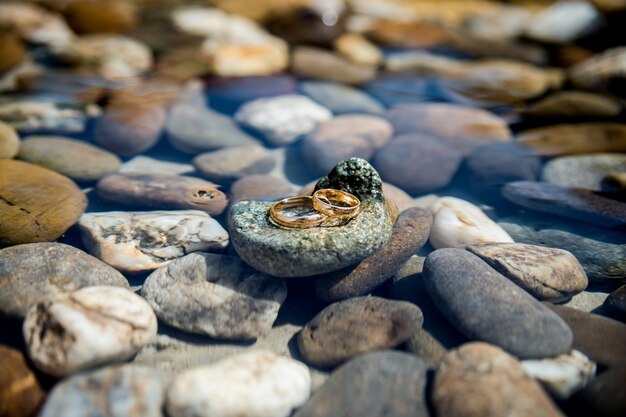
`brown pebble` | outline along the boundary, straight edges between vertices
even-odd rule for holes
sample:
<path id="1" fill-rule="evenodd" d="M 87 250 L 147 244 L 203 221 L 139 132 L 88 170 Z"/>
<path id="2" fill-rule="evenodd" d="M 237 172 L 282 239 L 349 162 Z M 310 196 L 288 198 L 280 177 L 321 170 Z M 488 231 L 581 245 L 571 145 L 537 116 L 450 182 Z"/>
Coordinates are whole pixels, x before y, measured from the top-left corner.
<path id="1" fill-rule="evenodd" d="M 42 405 L 46 395 L 32 371 L 26 363 L 23 354 L 18 350 L 4 346 L 0 346 L 0 416 L 5 417 L 27 417 L 34 416 Z"/>

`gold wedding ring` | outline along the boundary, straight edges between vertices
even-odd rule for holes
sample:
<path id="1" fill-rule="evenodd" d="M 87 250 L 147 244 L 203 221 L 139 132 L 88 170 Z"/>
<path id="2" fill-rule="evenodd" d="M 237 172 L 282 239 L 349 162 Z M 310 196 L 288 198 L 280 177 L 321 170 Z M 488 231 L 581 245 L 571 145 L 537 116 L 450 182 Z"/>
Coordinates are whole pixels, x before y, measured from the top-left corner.
<path id="1" fill-rule="evenodd" d="M 338 217 L 344 219 L 351 219 L 358 215 L 360 211 L 360 200 L 352 194 L 340 190 L 330 189 L 318 189 L 313 195 L 312 200 L 313 206 L 317 211 L 330 217 Z"/>
<path id="2" fill-rule="evenodd" d="M 276 223 L 284 227 L 297 228 L 307 228 L 319 226 L 326 220 L 327 216 L 317 211 L 306 214 L 300 214 L 296 216 L 290 216 L 283 213 L 286 209 L 298 207 L 312 207 L 312 196 L 305 196 L 303 197 L 292 197 L 281 200 L 270 207 L 269 214 L 271 219 Z"/>

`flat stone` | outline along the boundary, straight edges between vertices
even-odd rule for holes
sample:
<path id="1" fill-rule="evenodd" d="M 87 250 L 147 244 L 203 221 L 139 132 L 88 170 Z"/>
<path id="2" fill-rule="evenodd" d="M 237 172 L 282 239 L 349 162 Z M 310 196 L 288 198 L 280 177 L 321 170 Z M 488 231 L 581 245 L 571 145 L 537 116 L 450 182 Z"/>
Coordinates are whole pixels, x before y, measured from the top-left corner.
<path id="1" fill-rule="evenodd" d="M 328 172 L 339 162 L 350 157 L 359 157 L 367 160 L 371 158 L 376 151 L 387 144 L 392 138 L 393 130 L 390 124 L 384 119 L 380 117 L 367 115 L 342 115 L 322 123 L 302 140 L 302 154 L 314 174 L 322 174 Z"/>
<path id="2" fill-rule="evenodd" d="M 621 95 L 619 86 L 621 81 L 623 81 L 623 76 L 626 65 L 624 57 L 626 56 L 626 47 L 621 46 L 607 49 L 576 65 L 570 69 L 568 74 L 570 79 L 575 86 L 585 89 L 608 90 Z"/>
<path id="3" fill-rule="evenodd" d="M 339 53 L 352 62 L 359 65 L 370 66 L 377 66 L 383 61 L 383 55 L 379 48 L 362 35 L 355 33 L 347 33 L 337 38 L 334 42 L 334 47 Z"/>
<path id="4" fill-rule="evenodd" d="M 199 253 L 193 253 L 170 263 L 167 268 L 160 268 L 151 274 L 143 284 L 141 294 L 150 303 L 160 320 L 170 325 L 193 333 L 206 334 L 214 338 L 238 340 L 251 340 L 268 332 L 276 318 L 280 307 L 287 295 L 287 288 L 284 280 L 257 272 L 246 265 L 238 257 Z"/>
<path id="5" fill-rule="evenodd" d="M 346 191 L 356 196 L 361 202 L 361 213 L 343 226 L 318 227 L 303 229 L 286 228 L 273 223 L 267 214 L 272 203 L 253 201 L 242 201 L 232 206 L 229 215 L 229 228 L 233 246 L 244 261 L 257 270 L 280 277 L 297 277 L 317 275 L 336 271 L 357 263 L 378 250 L 390 239 L 392 232 L 392 224 L 382 192 L 382 182 L 377 172 L 364 160 L 357 158 L 351 158 L 340 163 L 326 176 L 317 183 L 316 189 L 329 188 Z"/>
<path id="6" fill-rule="evenodd" d="M 181 175 L 193 173 L 195 170 L 193 166 L 189 163 L 166 161 L 142 155 L 138 155 L 123 163 L 118 173 L 123 174 L 158 174 Z"/>
<path id="7" fill-rule="evenodd" d="M 569 187 L 584 188 L 598 191 L 602 190 L 602 181 L 606 176 L 615 172 L 626 171 L 626 155 L 605 153 L 605 154 L 582 155 L 558 157 L 550 160 L 543 167 L 541 179 L 545 182 L 565 187 Z"/>
<path id="8" fill-rule="evenodd" d="M 97 366 L 127 360 L 133 356 L 157 335 L 157 318 L 148 303 L 142 298 L 127 289 L 116 287 L 93 286 L 81 289 L 37 304 L 30 309 L 24 321 L 23 332 L 29 357 L 38 368 L 48 374 L 59 377 Z"/>
<path id="9" fill-rule="evenodd" d="M 390 278 L 401 268 L 410 257 L 418 252 L 427 241 L 432 223 L 432 215 L 426 210 L 416 207 L 405 209 L 400 215 L 393 228 L 391 239 L 379 250 L 356 265 L 340 271 L 317 277 L 316 284 L 316 294 L 326 300 L 338 300 L 366 294 L 370 292 Z"/>
<path id="10" fill-rule="evenodd" d="M 307 46 L 298 46 L 292 51 L 291 68 L 294 74 L 307 78 L 325 80 L 354 85 L 362 84 L 372 80 L 377 76 L 377 66 L 365 66 L 356 64 L 340 55 L 334 53 L 323 49 Z"/>
<path id="11" fill-rule="evenodd" d="M 573 349 L 570 353 L 551 358 L 539 360 L 525 360 L 520 363 L 524 369 L 525 373 L 539 381 L 551 395 L 561 400 L 567 399 L 585 386 L 595 377 L 596 368 L 596 364 L 580 352 Z"/>
<path id="12" fill-rule="evenodd" d="M 562 305 L 590 313 L 605 314 L 603 304 L 606 300 L 609 294 L 603 291 L 603 288 L 597 291 L 586 290 L 574 296 L 569 300 L 561 304 Z"/>
<path id="13" fill-rule="evenodd" d="M 179 211 L 116 212 L 85 213 L 80 219 L 79 224 L 82 239 L 89 252 L 120 271 L 133 273 L 155 269 L 165 265 L 172 260 L 191 252 L 224 249 L 228 244 L 228 234 L 217 221 L 204 212 L 193 210 L 181 210 Z"/>
<path id="14" fill-rule="evenodd" d="M 310 373 L 306 366 L 290 358 L 278 356 L 267 351 L 254 351 L 227 359 L 210 366 L 196 368 L 181 373 L 174 379 L 167 392 L 167 414 L 172 417 L 194 416 L 201 417 L 233 417 L 240 416 L 277 417 L 288 417 L 294 409 L 304 404 L 310 396 Z"/>
<path id="15" fill-rule="evenodd" d="M 280 199 L 295 195 L 298 191 L 298 187 L 291 183 L 283 179 L 270 175 L 250 175 L 240 179 L 233 183 L 230 189 L 231 200 L 231 206 L 235 205 L 237 202 L 245 200 L 263 200 L 268 201 Z"/>
<path id="16" fill-rule="evenodd" d="M 193 159 L 193 164 L 202 175 L 210 180 L 217 181 L 235 181 L 249 175 L 256 175 L 265 174 L 272 170 L 276 164 L 276 157 L 265 148 L 260 146 L 240 146 L 238 147 L 229 147 L 206 153 L 200 154 Z"/>
<path id="17" fill-rule="evenodd" d="M 377 114 L 382 114 L 384 111 L 382 104 L 370 96 L 357 89 L 344 84 L 324 81 L 306 81 L 299 84 L 300 91 L 322 105 L 327 108 L 335 114 L 354 113 Z"/>
<path id="18" fill-rule="evenodd" d="M 611 368 L 601 374 L 594 379 L 582 390 L 574 396 L 567 409 L 570 415 L 577 417 L 588 416 L 595 416 L 618 417 L 623 416 L 626 411 L 626 396 L 624 393 L 623 382 L 626 378 L 626 367 Z"/>
<path id="19" fill-rule="evenodd" d="M 501 220 L 497 223 L 512 236 L 516 242 L 563 249 L 572 253 L 583 266 L 590 281 L 609 281 L 616 282 L 623 281 L 626 274 L 626 238 L 623 233 L 585 223 L 569 221 L 555 216 L 545 215 L 510 216 Z"/>
<path id="20" fill-rule="evenodd" d="M 541 42 L 561 44 L 569 43 L 593 31 L 603 24 L 602 16 L 596 8 L 588 2 L 578 0 L 576 1 L 563 1 L 557 2 L 546 8 L 531 18 L 526 29 L 526 36 L 534 40 Z"/>
<path id="21" fill-rule="evenodd" d="M 197 178 L 176 175 L 160 174 L 112 174 L 103 178 L 97 183 L 96 190 L 100 198 L 134 208 L 145 209 L 191 209 L 200 210 L 215 216 L 221 214 L 229 203 L 225 194 L 219 190 L 219 185 Z"/>
<path id="22" fill-rule="evenodd" d="M 524 207 L 561 216 L 592 223 L 606 227 L 614 227 L 626 225 L 626 203 L 621 202 L 598 195 L 589 190 L 577 188 L 568 188 L 542 182 L 518 181 L 505 185 L 501 193 L 509 200 Z"/>
<path id="23" fill-rule="evenodd" d="M 481 259 L 467 251 L 449 248 L 437 250 L 427 257 L 424 266 L 424 277 L 427 290 L 437 306 L 453 325 L 471 340 L 482 340 L 496 345 L 521 358 L 542 358 L 567 352 L 572 344 L 572 333 L 565 322 L 526 292 L 487 265 Z"/>
<path id="24" fill-rule="evenodd" d="M 298 140 L 301 136 L 310 132 L 321 123 L 332 118 L 332 113 L 328 110 L 305 96 L 295 94 L 256 99 L 241 106 L 234 116 L 237 122 L 261 133 L 270 144 L 280 146 L 289 144 Z"/>
<path id="25" fill-rule="evenodd" d="M 435 376 L 433 392 L 433 403 L 438 416 L 492 417 L 502 416 L 511 413 L 517 416 L 531 417 L 538 416 L 560 417 L 564 416 L 533 378 L 526 375 L 523 368 L 518 360 L 495 346 L 480 342 L 466 344 L 448 354 Z"/>
<path id="26" fill-rule="evenodd" d="M 208 108 L 205 99 L 201 84 L 197 82 L 191 82 L 186 86 L 170 109 L 165 128 L 170 142 L 174 148 L 180 151 L 192 154 L 196 154 L 231 146 L 249 146 L 258 144 L 257 140 L 239 129 L 231 118 Z"/>
<path id="27" fill-rule="evenodd" d="M 526 130 L 517 135 L 517 142 L 533 149 L 542 156 L 552 156 L 574 154 L 582 154 L 608 152 L 626 152 L 626 124 L 601 122 L 593 123 L 561 124 Z"/>
<path id="28" fill-rule="evenodd" d="M 357 297 L 330 305 L 323 310 L 306 325 L 299 334 L 297 341 L 299 350 L 307 362 L 317 367 L 334 367 L 345 361 L 364 353 L 384 349 L 393 348 L 406 340 L 421 327 L 423 320 L 422 312 L 413 304 L 402 301 L 393 301 L 378 297 Z"/>
<path id="29" fill-rule="evenodd" d="M 208 55 L 211 69 L 215 75 L 226 77 L 249 76 L 261 76 L 279 73 L 287 68 L 289 61 L 288 44 L 279 38 L 268 36 L 250 43 L 220 43 L 216 45 L 213 40 L 209 39 L 202 45 L 202 52 Z"/>
<path id="30" fill-rule="evenodd" d="M 435 249 L 446 248 L 464 248 L 468 246 L 484 243 L 513 243 L 512 239 L 505 230 L 492 220 L 478 207 L 464 200 L 454 197 L 441 197 L 429 207 L 434 219 L 429 238 L 431 244 Z"/>
<path id="31" fill-rule="evenodd" d="M 448 144 L 430 135 L 421 133 L 408 133 L 394 137 L 390 142 L 376 153 L 373 160 L 373 164 L 380 172 L 382 179 L 399 187 L 410 194 L 423 194 L 443 187 L 449 184 L 461 163 L 462 155 Z"/>
<path id="32" fill-rule="evenodd" d="M 39 409 L 45 400 L 46 394 L 38 381 L 36 376 L 27 364 L 23 355 L 19 350 L 0 345 L 0 415 L 7 417 L 27 417 L 36 415 Z"/>
<path id="33" fill-rule="evenodd" d="M 580 91 L 561 91 L 552 94 L 545 98 L 529 106 L 524 112 L 527 115 L 544 118 L 560 118 L 564 117 L 571 118 L 594 117 L 613 117 L 619 114 L 622 108 L 621 104 L 617 101 L 609 97 L 592 93 Z"/>
<path id="34" fill-rule="evenodd" d="M 23 139 L 21 143 L 18 158 L 37 165 L 53 170 L 69 177 L 76 181 L 95 181 L 107 174 L 115 172 L 119 169 L 121 162 L 118 156 L 85 142 L 56 136 L 30 136 Z"/>
<path id="35" fill-rule="evenodd" d="M 0 159 L 10 159 L 14 158 L 17 154 L 19 150 L 20 144 L 20 139 L 15 129 L 6 123 L 0 121 Z"/>
<path id="36" fill-rule="evenodd" d="M 578 261 L 570 252 L 560 249 L 517 243 L 496 243 L 467 247 L 467 250 L 478 256 L 497 271 L 538 299 L 553 302 L 563 301 L 581 292 L 587 287 L 588 281 L 585 271 Z"/>
<path id="37" fill-rule="evenodd" d="M 563 319 L 571 329 L 573 336 L 573 343 L 572 348 L 580 351 L 599 364 L 610 366 L 624 366 L 626 363 L 626 359 L 623 354 L 623 348 L 626 344 L 626 324 L 622 323 L 618 321 L 595 314 L 588 313 L 569 307 L 550 305 L 548 306 Z"/>
<path id="38" fill-rule="evenodd" d="M 626 285 L 623 285 L 611 293 L 608 297 L 604 303 L 605 310 L 607 311 L 609 315 L 624 322 L 626 321 Z"/>
<path id="39" fill-rule="evenodd" d="M 426 366 L 420 358 L 406 353 L 394 351 L 381 351 L 362 355 L 348 362 L 333 372 L 328 380 L 293 417 L 351 416 L 374 417 L 425 417 L 429 415 L 426 404 Z"/>
<path id="40" fill-rule="evenodd" d="M 108 367 L 75 375 L 58 383 L 51 392 L 39 416 L 43 417 L 96 416 L 110 417 L 123 415 L 130 417 L 163 417 L 162 407 L 164 402 L 164 382 L 160 374 L 156 370 L 142 366 L 130 365 Z"/>
<path id="41" fill-rule="evenodd" d="M 34 242 L 53 241 L 57 239 L 71 226 L 77 221 L 87 205 L 87 200 L 85 196 L 72 180 L 53 171 L 25 162 L 10 160 L 0 160 L 0 188 L 1 192 L 0 207 L 0 216 L 3 220 L 0 226 L 0 247 L 17 244 Z"/>
<path id="42" fill-rule="evenodd" d="M 0 295 L 0 312 L 5 316 L 23 319 L 31 306 L 44 301 L 85 287 L 101 285 L 129 288 L 126 278 L 115 269 L 82 251 L 71 246 L 59 243 L 34 243 L 14 246 L 0 250 L 0 287 L 4 288 Z"/>

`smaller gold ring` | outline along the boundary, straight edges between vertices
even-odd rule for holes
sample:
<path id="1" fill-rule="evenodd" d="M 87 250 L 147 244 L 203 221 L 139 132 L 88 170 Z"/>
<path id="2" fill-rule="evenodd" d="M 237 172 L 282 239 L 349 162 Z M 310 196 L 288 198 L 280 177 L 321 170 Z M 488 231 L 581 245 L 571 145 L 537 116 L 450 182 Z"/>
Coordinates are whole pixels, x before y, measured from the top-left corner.
<path id="1" fill-rule="evenodd" d="M 288 216 L 282 213 L 285 209 L 296 207 L 312 207 L 312 196 L 304 196 L 302 197 L 290 197 L 282 200 L 272 205 L 269 210 L 269 216 L 274 222 L 282 226 L 292 228 L 309 228 L 321 225 L 327 218 L 327 216 L 317 211 L 310 214 L 299 215 L 296 217 L 292 216 Z"/>
<path id="2" fill-rule="evenodd" d="M 330 217 L 337 217 L 345 219 L 350 219 L 356 217 L 359 213 L 361 208 L 360 201 L 356 196 L 344 191 L 332 189 L 319 189 L 313 194 L 312 201 L 313 207 L 319 212 Z M 339 203 L 343 205 L 335 204 Z"/>

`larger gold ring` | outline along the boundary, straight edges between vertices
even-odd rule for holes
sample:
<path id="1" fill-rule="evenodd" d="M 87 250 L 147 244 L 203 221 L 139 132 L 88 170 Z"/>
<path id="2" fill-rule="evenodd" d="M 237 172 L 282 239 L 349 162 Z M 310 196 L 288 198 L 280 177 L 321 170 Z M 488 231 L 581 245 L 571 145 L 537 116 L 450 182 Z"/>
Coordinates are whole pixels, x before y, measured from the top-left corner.
<path id="1" fill-rule="evenodd" d="M 327 218 L 327 216 L 318 211 L 308 214 L 303 214 L 296 216 L 290 216 L 283 214 L 284 210 L 295 207 L 313 207 L 311 196 L 304 196 L 302 197 L 291 197 L 281 200 L 270 207 L 269 212 L 270 218 L 276 223 L 284 227 L 297 228 L 309 228 L 321 225 Z"/>
<path id="2" fill-rule="evenodd" d="M 361 206 L 360 201 L 356 196 L 344 191 L 332 189 L 319 189 L 313 194 L 312 201 L 313 207 L 319 212 L 330 217 L 341 218 L 347 220 L 356 217 L 360 212 Z"/>

